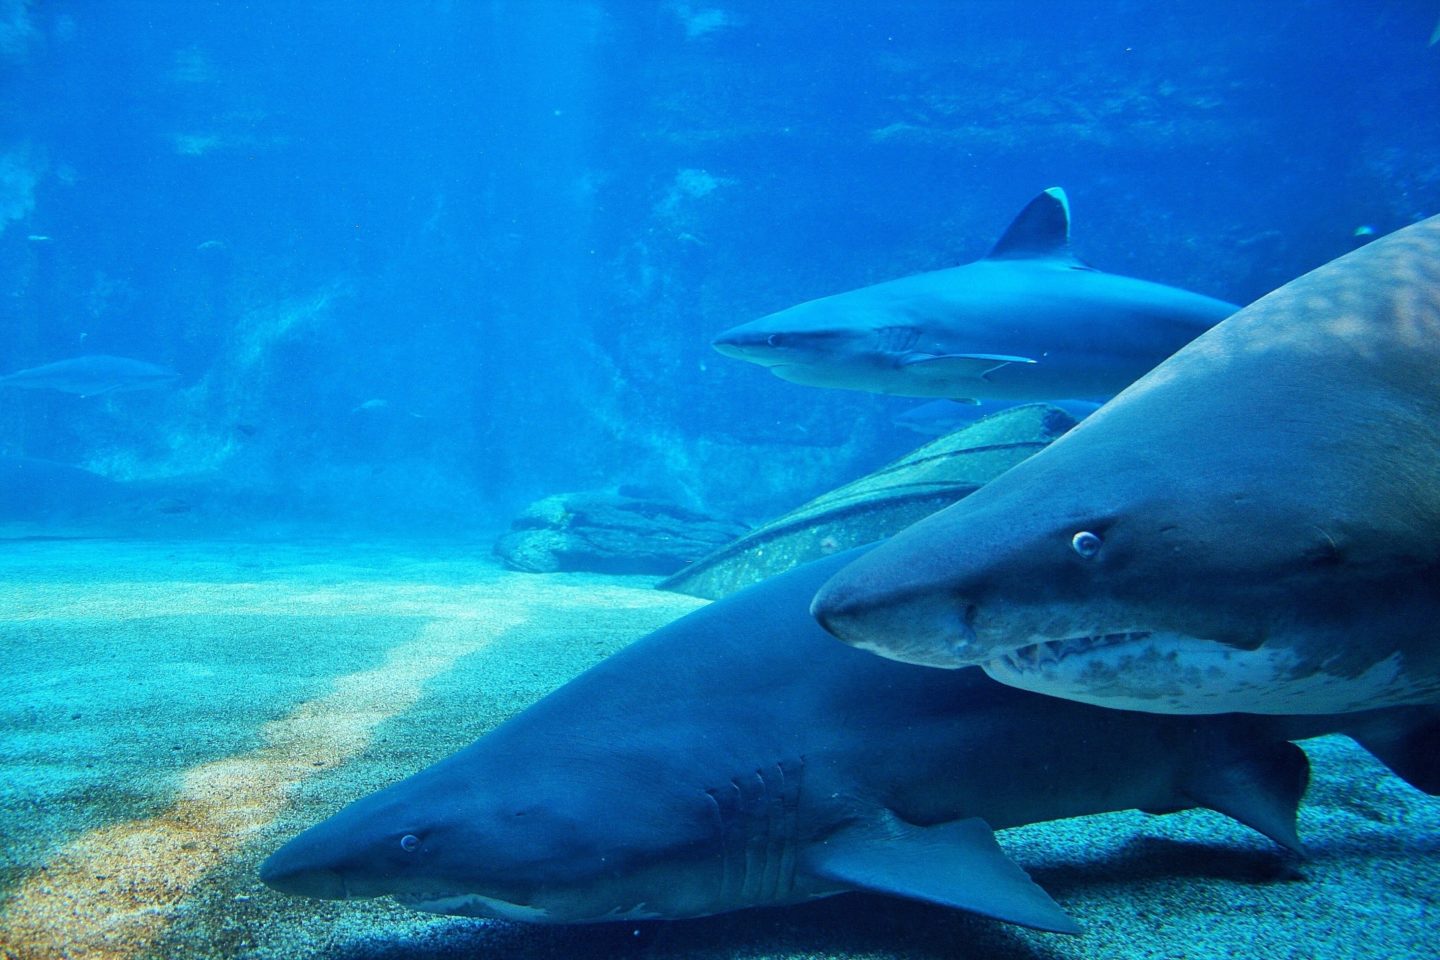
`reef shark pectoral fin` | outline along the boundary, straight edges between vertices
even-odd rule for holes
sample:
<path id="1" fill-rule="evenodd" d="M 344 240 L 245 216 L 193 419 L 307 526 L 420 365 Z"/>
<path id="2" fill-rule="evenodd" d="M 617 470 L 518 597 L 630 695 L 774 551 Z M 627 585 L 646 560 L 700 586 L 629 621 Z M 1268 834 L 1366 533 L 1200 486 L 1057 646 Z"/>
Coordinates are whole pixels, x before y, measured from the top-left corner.
<path id="1" fill-rule="evenodd" d="M 947 380 L 987 379 L 990 374 L 1009 364 L 1033 364 L 1038 362 L 1031 358 L 1020 356 L 992 354 L 946 354 L 940 355 L 914 354 L 901 361 L 901 366 L 912 372 Z"/>
<path id="2" fill-rule="evenodd" d="M 1181 788 L 1185 796 L 1199 804 L 1226 815 L 1266 836 L 1277 843 L 1299 854 L 1305 853 L 1297 831 L 1298 806 L 1309 782 L 1309 761 L 1303 750 L 1289 741 L 1278 741 L 1216 765 L 1208 766 L 1185 778 Z"/>
<path id="3" fill-rule="evenodd" d="M 989 825 L 975 817 L 926 827 L 907 824 L 888 812 L 881 820 L 855 824 L 838 832 L 809 854 L 809 868 L 817 875 L 861 889 L 930 902 L 1045 931 L 1076 934 L 1082 928 L 1000 848 Z"/>

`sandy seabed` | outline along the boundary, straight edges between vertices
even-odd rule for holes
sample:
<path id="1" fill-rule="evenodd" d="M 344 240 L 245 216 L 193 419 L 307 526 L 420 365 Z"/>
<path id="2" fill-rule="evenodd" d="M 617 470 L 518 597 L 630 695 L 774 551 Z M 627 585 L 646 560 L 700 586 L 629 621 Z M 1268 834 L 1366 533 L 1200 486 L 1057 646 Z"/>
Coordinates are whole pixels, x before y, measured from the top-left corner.
<path id="1" fill-rule="evenodd" d="M 1391 958 L 1440 956 L 1440 802 L 1408 787 L 1342 737 L 1307 742 L 1315 774 L 1300 820 L 1310 857 L 1300 861 L 1217 814 L 1201 810 L 1160 817 L 1128 812 L 1006 831 L 1000 841 L 1087 929 L 1081 938 L 1039 934 L 920 904 L 854 894 L 797 908 L 747 911 L 704 920 L 569 927 L 537 927 L 423 915 L 386 901 L 331 903 L 284 897 L 258 883 L 256 865 L 279 843 L 347 803 L 458 749 L 604 656 L 698 605 L 698 601 L 653 590 L 650 578 L 519 574 L 497 567 L 484 543 L 11 541 L 0 541 L 0 953 L 6 960 L 184 958 L 415 960 L 453 957 L 542 958 Z"/>

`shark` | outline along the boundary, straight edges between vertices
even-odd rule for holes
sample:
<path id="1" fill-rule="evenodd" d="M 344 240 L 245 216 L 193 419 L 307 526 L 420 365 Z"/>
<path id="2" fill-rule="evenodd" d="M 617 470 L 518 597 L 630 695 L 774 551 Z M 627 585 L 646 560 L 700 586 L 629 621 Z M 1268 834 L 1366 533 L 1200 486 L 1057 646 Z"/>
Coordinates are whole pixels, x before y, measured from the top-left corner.
<path id="1" fill-rule="evenodd" d="M 1173 713 L 1333 713 L 1440 700 L 1440 336 L 1440 217 L 1432 217 L 1349 253 L 1281 287 L 1197 339 L 1064 436 L 961 501 L 912 525 L 829 580 L 813 599 L 814 616 L 839 639 L 888 657 L 939 667 L 982 666 L 992 678 L 1021 688 L 1118 708 Z"/>
<path id="2" fill-rule="evenodd" d="M 110 355 L 96 354 L 75 357 L 17 371 L 0 377 L 0 386 L 34 389 L 50 389 L 85 397 L 124 392 L 169 387 L 179 378 L 179 374 L 172 370 L 143 361 Z"/>
<path id="3" fill-rule="evenodd" d="M 1440 711 L 1413 708 L 1357 717 L 1168 717 L 1104 709 L 1019 691 L 992 681 L 980 670 L 938 671 L 877 658 L 834 642 L 808 615 L 809 600 L 819 585 L 857 555 L 852 551 L 815 561 L 703 607 L 623 649 L 446 759 L 349 805 L 280 846 L 259 867 L 262 882 L 286 894 L 332 900 L 387 897 L 420 911 L 536 923 L 579 923 L 696 917 L 752 907 L 789 904 L 860 890 L 925 901 L 1045 931 L 1075 934 L 1081 927 L 1000 848 L 993 831 L 1038 821 L 1140 807 L 1157 813 L 1204 806 L 1225 813 L 1291 849 L 1300 849 L 1295 813 L 1309 776 L 1305 754 L 1290 740 L 1344 728 L 1421 789 L 1440 790 Z"/>
<path id="4" fill-rule="evenodd" d="M 1099 271 L 1082 262 L 1071 251 L 1069 202 L 1062 188 L 1053 187 L 1036 196 L 1019 214 L 985 258 L 951 268 L 919 274 L 809 301 L 730 329 L 711 343 L 720 354 L 764 366 L 779 378 L 800 384 L 909 396 L 966 400 L 1040 401 L 1074 397 L 1108 399 L 1191 340 L 1238 309 L 1234 304 L 1169 286 Z"/>

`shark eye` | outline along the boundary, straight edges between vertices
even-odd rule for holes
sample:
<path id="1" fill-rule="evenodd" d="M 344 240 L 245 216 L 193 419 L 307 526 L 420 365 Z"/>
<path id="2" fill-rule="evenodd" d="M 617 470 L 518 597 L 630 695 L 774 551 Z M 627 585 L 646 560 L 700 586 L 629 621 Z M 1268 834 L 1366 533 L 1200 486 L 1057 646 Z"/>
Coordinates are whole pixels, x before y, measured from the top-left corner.
<path id="1" fill-rule="evenodd" d="M 1079 531 L 1072 537 L 1071 545 L 1076 554 L 1085 559 L 1093 559 L 1099 552 L 1103 542 L 1100 536 L 1090 531 Z"/>
<path id="2" fill-rule="evenodd" d="M 777 334 L 771 334 L 767 336 L 766 341 L 767 345 L 772 346 L 778 346 L 783 342 L 783 338 L 781 334 L 775 333 Z"/>
<path id="3" fill-rule="evenodd" d="M 407 834 L 401 837 L 399 842 L 401 849 L 408 853 L 413 852 L 418 848 L 420 842 L 418 837 L 412 834 Z"/>

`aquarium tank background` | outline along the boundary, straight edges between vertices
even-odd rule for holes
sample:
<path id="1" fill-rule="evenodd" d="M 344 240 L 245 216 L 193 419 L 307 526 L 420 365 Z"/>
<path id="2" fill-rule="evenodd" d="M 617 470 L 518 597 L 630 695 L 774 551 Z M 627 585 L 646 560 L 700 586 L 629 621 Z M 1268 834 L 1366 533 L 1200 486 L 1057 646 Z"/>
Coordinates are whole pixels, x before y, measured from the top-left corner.
<path id="1" fill-rule="evenodd" d="M 1427 45 L 1439 10 L 1428 0 L 1239 2 L 857 2 L 518 0 L 385 3 L 0 1 L 0 372 L 91 353 L 138 358 L 181 373 L 172 389 L 87 397 L 53 391 L 3 391 L 0 455 L 82 468 L 114 483 L 150 491 L 160 509 L 135 514 L 145 530 L 302 528 L 417 533 L 491 530 L 536 497 L 624 485 L 742 519 L 762 519 L 906 452 L 916 439 L 890 422 L 912 400 L 796 386 L 711 351 L 718 331 L 806 299 L 981 257 L 1020 207 L 1043 188 L 1063 185 L 1073 202 L 1075 250 L 1096 267 L 1245 303 L 1352 248 L 1440 209 L 1440 47 Z"/>

